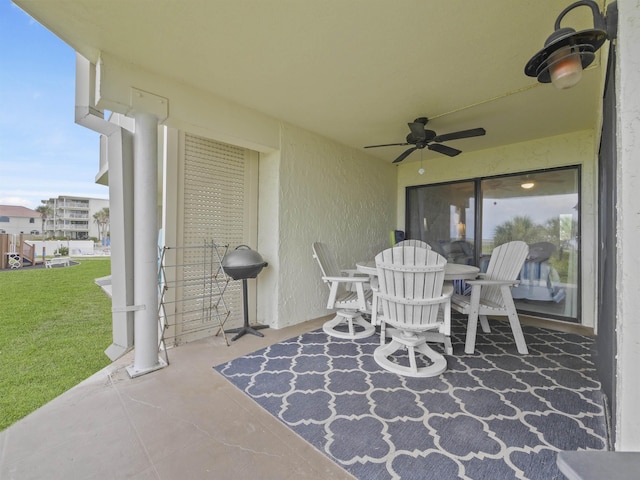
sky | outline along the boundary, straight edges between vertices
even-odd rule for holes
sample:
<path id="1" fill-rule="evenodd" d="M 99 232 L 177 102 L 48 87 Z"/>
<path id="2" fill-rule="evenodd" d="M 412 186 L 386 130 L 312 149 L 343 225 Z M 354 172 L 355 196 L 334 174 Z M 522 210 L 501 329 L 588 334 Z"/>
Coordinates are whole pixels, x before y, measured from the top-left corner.
<path id="1" fill-rule="evenodd" d="M 0 205 L 20 205 L 34 209 L 44 200 L 62 195 L 108 199 L 108 187 L 94 183 L 99 167 L 99 134 L 74 123 L 75 97 L 75 51 L 8 0 L 0 0 Z"/>

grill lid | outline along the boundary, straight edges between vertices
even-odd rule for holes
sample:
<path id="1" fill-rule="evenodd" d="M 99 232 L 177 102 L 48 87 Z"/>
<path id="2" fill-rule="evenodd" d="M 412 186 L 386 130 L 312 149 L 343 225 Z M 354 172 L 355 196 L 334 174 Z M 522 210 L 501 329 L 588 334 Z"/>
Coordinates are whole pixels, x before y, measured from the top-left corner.
<path id="1" fill-rule="evenodd" d="M 250 278 L 255 278 L 268 263 L 264 261 L 263 257 L 256 251 L 245 245 L 239 245 L 236 249 L 226 254 L 222 260 L 222 266 L 225 273 L 235 280 Z"/>

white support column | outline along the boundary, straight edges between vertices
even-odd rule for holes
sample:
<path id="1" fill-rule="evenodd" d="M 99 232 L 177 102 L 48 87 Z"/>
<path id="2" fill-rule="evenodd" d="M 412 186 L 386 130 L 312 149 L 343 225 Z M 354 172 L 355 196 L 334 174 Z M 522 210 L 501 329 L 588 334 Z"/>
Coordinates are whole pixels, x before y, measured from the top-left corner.
<path id="1" fill-rule="evenodd" d="M 134 266 L 134 335 L 135 344 L 134 364 L 126 369 L 131 377 L 142 375 L 166 366 L 166 363 L 159 358 L 158 351 L 159 330 L 158 325 L 158 312 L 157 237 L 158 233 L 157 222 L 157 163 L 158 119 L 156 115 L 141 112 L 135 114 L 134 155 L 134 221 L 135 229 L 133 262 Z"/>

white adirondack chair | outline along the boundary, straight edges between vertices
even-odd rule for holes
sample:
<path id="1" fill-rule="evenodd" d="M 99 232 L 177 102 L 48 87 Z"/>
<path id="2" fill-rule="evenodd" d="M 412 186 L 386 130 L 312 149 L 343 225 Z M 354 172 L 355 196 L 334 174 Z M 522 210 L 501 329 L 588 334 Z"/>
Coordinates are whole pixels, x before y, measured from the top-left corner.
<path id="1" fill-rule="evenodd" d="M 415 248 L 420 248 L 431 249 L 431 246 L 426 242 L 420 240 L 414 239 L 407 239 L 399 242 L 394 245 L 394 247 L 403 246 L 409 246 Z M 378 306 L 377 297 L 377 278 L 373 278 L 371 284 L 373 292 L 372 306 Z M 371 323 L 375 326 L 379 325 L 376 314 L 373 312 Z M 381 343 L 384 344 L 385 342 L 385 335 L 384 326 L 383 326 L 381 338 Z M 376 309 L 372 307 L 372 311 Z"/>
<path id="2" fill-rule="evenodd" d="M 378 308 L 373 310 L 373 315 L 381 325 L 381 334 L 383 344 L 374 350 L 374 359 L 384 369 L 403 375 L 418 377 L 426 377 L 438 375 L 446 369 L 447 365 L 445 357 L 427 345 L 429 332 L 439 334 L 443 340 L 450 335 L 450 303 L 452 288 L 443 289 L 446 259 L 430 249 L 418 248 L 410 246 L 398 246 L 380 252 L 376 257 L 376 264 L 378 272 L 378 284 L 376 294 Z M 403 365 L 394 360 L 394 352 L 408 350 L 409 365 Z M 384 344 L 386 324 L 393 327 L 390 343 Z M 426 365 L 418 366 L 416 352 L 423 354 L 426 359 Z"/>
<path id="3" fill-rule="evenodd" d="M 478 319 L 479 319 L 484 332 L 490 332 L 487 316 L 508 316 L 518 352 L 522 354 L 529 354 L 510 289 L 519 283 L 517 279 L 528 253 L 528 245 L 521 241 L 512 241 L 498 246 L 493 250 L 486 273 L 481 275 L 480 279 L 467 281 L 471 286 L 471 295 L 467 296 L 456 294 L 452 296 L 452 308 L 459 312 L 468 315 L 468 320 L 465 344 L 465 353 L 470 354 L 474 353 Z"/>
<path id="4" fill-rule="evenodd" d="M 399 242 L 394 246 L 410 246 L 431 249 L 431 247 L 428 243 L 421 240 L 413 239 L 408 239 Z"/>
<path id="5" fill-rule="evenodd" d="M 314 242 L 312 246 L 313 250 L 313 256 L 318 261 L 322 274 L 322 280 L 329 286 L 329 296 L 327 304 L 327 308 L 331 310 L 337 310 L 335 317 L 323 324 L 323 331 L 329 335 L 340 338 L 352 339 L 369 337 L 375 333 L 375 327 L 364 319 L 362 314 L 368 311 L 371 304 L 372 292 L 368 285 L 369 281 L 369 276 L 355 276 L 358 272 L 354 270 L 341 270 L 338 265 L 332 253 L 324 243 Z"/>

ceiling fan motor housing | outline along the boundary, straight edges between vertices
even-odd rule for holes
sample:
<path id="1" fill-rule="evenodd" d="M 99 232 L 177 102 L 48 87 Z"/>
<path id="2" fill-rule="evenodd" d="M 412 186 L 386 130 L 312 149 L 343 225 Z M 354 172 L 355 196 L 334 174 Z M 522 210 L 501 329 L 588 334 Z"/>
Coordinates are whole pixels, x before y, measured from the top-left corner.
<path id="1" fill-rule="evenodd" d="M 424 129 L 424 135 L 418 137 L 412 132 L 409 133 L 406 138 L 407 143 L 416 145 L 420 148 L 424 148 L 428 142 L 432 142 L 436 135 L 436 131 Z"/>

